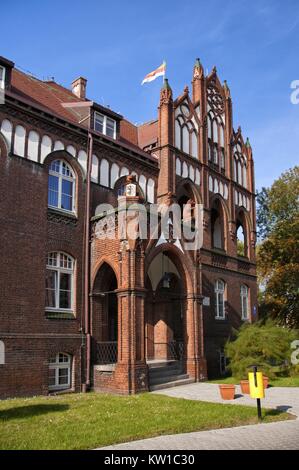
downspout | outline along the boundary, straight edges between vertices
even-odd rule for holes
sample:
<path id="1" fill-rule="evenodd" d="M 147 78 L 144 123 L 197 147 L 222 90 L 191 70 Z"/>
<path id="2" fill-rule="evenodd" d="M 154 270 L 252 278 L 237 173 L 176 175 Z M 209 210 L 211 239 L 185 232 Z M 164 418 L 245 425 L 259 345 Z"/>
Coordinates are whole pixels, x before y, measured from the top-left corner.
<path id="1" fill-rule="evenodd" d="M 86 392 L 90 387 L 90 378 L 91 356 L 91 338 L 90 329 L 89 306 L 90 299 L 89 292 L 89 277 L 90 275 L 89 270 L 90 262 L 89 264 L 90 248 L 89 244 L 90 228 L 90 204 L 91 182 L 92 155 L 93 153 L 93 138 L 92 134 L 89 128 L 88 137 L 88 159 L 87 163 L 86 186 L 86 194 L 85 217 L 84 261 L 84 271 L 85 275 L 84 284 L 84 302 L 85 324 L 86 346 L 86 382 L 84 385 L 84 391 Z"/>

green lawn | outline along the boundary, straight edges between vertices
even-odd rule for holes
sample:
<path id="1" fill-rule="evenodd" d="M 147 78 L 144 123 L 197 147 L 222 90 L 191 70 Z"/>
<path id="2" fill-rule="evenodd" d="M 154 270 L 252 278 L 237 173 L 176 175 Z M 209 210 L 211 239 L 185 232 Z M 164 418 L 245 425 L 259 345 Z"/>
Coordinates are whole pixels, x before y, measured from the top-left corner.
<path id="1" fill-rule="evenodd" d="M 270 386 L 283 387 L 299 387 L 299 376 L 295 377 L 279 377 L 275 379 L 269 381 Z M 234 377 L 227 377 L 223 379 L 217 379 L 209 381 L 211 383 L 222 384 L 239 384 L 240 382 L 239 380 Z"/>
<path id="2" fill-rule="evenodd" d="M 54 397 L 39 397 L 27 399 L 15 399 L 0 401 L 0 449 L 88 449 L 106 445 L 165 434 L 179 433 L 256 423 L 256 408 L 236 405 L 226 405 L 179 399 L 146 393 L 138 395 L 122 397 L 113 395 L 89 393 L 83 394 L 62 395 Z M 290 419 L 290 415 L 272 410 L 264 411 L 264 422 Z"/>

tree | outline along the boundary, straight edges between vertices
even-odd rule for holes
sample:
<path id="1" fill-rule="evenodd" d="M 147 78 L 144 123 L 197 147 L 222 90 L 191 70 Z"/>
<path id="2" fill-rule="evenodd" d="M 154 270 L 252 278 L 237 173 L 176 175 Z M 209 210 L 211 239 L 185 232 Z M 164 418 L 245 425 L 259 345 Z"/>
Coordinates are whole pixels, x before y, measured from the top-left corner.
<path id="1" fill-rule="evenodd" d="M 225 347 L 225 353 L 229 360 L 229 369 L 234 377 L 238 379 L 243 379 L 247 377 L 248 371 L 252 370 L 252 365 L 258 365 L 261 371 L 270 378 L 283 374 L 288 374 L 292 367 L 290 363 L 291 353 L 291 343 L 296 337 L 296 332 L 276 325 L 269 319 L 266 323 L 258 322 L 251 324 L 244 324 L 235 334 L 234 338 L 228 341 Z"/>
<path id="2" fill-rule="evenodd" d="M 263 188 L 257 197 L 258 205 L 257 219 L 259 226 L 259 235 L 260 243 L 257 250 L 257 261 L 259 281 L 263 288 L 261 295 L 261 310 L 283 325 L 299 329 L 299 167 L 295 166 L 281 175 L 279 179 L 274 182 L 271 188 Z"/>

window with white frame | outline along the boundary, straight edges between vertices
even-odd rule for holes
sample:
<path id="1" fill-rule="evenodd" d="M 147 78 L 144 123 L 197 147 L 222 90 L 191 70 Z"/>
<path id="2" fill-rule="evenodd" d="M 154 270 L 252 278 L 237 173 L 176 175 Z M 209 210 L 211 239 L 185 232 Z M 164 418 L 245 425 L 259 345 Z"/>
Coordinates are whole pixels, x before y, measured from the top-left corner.
<path id="1" fill-rule="evenodd" d="M 2 66 L 0 66 L 0 89 L 4 89 L 5 87 L 5 68 Z"/>
<path id="2" fill-rule="evenodd" d="M 48 184 L 48 203 L 49 207 L 53 207 L 69 212 L 75 212 L 75 176 L 73 171 L 71 167 L 65 161 L 61 160 L 56 160 L 51 163 L 49 171 Z"/>
<path id="3" fill-rule="evenodd" d="M 58 354 L 50 358 L 49 363 L 49 391 L 68 389 L 71 387 L 71 366 L 72 358 L 69 354 L 63 353 L 58 353 Z"/>
<path id="4" fill-rule="evenodd" d="M 240 292 L 241 300 L 241 316 L 243 320 L 248 320 L 249 316 L 248 307 L 249 307 L 249 303 L 248 299 L 249 295 L 249 290 L 247 286 L 242 284 Z"/>
<path id="5" fill-rule="evenodd" d="M 217 280 L 215 284 L 215 317 L 218 319 L 225 319 L 225 302 L 224 298 L 225 290 L 225 285 L 224 281 L 220 280 Z"/>
<path id="6" fill-rule="evenodd" d="M 94 114 L 94 129 L 99 132 L 108 136 L 115 139 L 116 137 L 116 121 L 100 113 L 96 112 Z"/>
<path id="7" fill-rule="evenodd" d="M 53 311 L 73 312 L 73 302 L 74 264 L 74 259 L 65 253 L 57 252 L 48 253 L 46 265 L 46 310 Z"/>

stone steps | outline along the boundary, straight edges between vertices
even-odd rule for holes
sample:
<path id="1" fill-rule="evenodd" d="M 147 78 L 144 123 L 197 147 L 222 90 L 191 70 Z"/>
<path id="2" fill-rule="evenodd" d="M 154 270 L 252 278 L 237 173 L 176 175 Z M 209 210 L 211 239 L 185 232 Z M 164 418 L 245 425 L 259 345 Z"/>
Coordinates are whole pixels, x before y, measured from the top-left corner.
<path id="1" fill-rule="evenodd" d="M 153 385 L 150 385 L 149 389 L 151 390 L 149 391 L 155 391 L 163 389 L 170 388 L 182 385 L 186 385 L 192 383 L 194 383 L 194 379 L 190 378 L 183 379 L 179 379 L 178 381 L 177 377 L 175 380 L 169 382 L 165 382 Z"/>
<path id="2" fill-rule="evenodd" d="M 180 361 L 162 361 L 149 364 L 149 389 L 152 391 L 186 384 L 191 383 L 195 380 L 189 378 L 189 375 L 183 372 L 183 367 Z"/>

